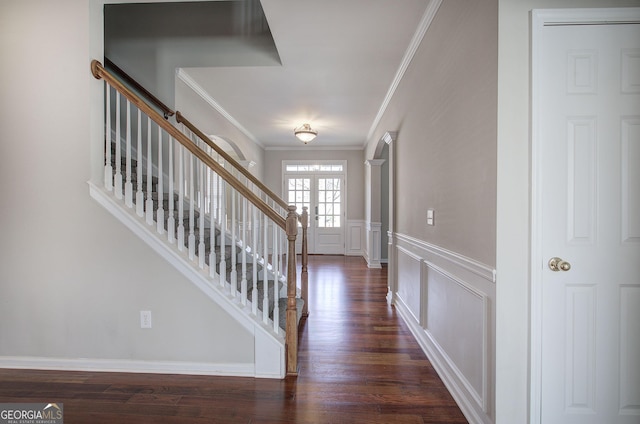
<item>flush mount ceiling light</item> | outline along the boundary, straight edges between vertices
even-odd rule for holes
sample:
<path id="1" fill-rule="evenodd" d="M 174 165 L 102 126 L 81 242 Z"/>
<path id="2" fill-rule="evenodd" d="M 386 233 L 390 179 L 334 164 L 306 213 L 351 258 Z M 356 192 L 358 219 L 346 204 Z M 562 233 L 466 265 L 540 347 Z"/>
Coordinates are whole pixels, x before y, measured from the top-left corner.
<path id="1" fill-rule="evenodd" d="M 309 124 L 303 124 L 303 125 L 294 129 L 294 133 L 297 138 L 305 144 L 306 144 L 313 140 L 319 132 L 311 128 Z"/>

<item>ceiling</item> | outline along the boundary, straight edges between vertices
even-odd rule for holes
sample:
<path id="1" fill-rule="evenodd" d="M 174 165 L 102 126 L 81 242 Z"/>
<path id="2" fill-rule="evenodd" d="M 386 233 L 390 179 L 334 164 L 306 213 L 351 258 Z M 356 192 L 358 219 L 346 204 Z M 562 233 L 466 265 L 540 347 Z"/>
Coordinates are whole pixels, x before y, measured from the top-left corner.
<path id="1" fill-rule="evenodd" d="M 129 4 L 120 9 L 105 10 L 105 55 L 146 86 L 159 89 L 164 81 L 177 75 L 223 113 L 250 138 L 266 149 L 289 149 L 303 146 L 293 135 L 293 128 L 308 123 L 320 133 L 306 148 L 359 148 L 363 147 L 400 69 L 430 0 L 254 0 L 182 3 L 177 10 L 167 3 L 157 4 L 151 18 L 149 13 L 151 5 Z M 129 25 L 136 20 L 135 13 L 144 13 L 146 25 Z"/>

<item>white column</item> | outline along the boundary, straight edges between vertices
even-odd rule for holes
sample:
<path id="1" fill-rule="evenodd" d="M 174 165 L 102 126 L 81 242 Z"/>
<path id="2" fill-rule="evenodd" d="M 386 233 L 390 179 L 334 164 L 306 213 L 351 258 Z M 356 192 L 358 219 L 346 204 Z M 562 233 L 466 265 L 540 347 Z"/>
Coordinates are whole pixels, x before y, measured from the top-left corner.
<path id="1" fill-rule="evenodd" d="M 364 161 L 368 168 L 367 173 L 368 181 L 365 182 L 368 189 L 367 203 L 366 242 L 366 258 L 369 268 L 381 268 L 380 256 L 381 248 L 381 199 L 380 195 L 381 189 L 381 167 L 385 160 L 381 159 L 373 159 Z"/>
<path id="2" fill-rule="evenodd" d="M 396 266 L 397 260 L 395 248 L 395 194 L 394 177 L 395 173 L 394 150 L 394 146 L 397 135 L 395 132 L 386 132 L 381 139 L 389 146 L 389 153 L 388 157 L 389 163 L 389 196 L 388 235 L 388 290 L 387 299 L 389 304 L 394 304 L 394 295 L 397 290 L 397 285 Z"/>

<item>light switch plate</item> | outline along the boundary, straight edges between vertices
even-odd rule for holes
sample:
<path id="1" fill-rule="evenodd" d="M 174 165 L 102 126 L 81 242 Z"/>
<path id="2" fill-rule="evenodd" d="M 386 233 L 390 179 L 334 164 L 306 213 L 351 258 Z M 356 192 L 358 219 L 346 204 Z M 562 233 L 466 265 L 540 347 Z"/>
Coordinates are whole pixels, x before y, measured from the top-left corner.
<path id="1" fill-rule="evenodd" d="M 434 224 L 434 210 L 432 209 L 428 209 L 427 212 L 427 225 L 429 225 L 433 226 Z"/>

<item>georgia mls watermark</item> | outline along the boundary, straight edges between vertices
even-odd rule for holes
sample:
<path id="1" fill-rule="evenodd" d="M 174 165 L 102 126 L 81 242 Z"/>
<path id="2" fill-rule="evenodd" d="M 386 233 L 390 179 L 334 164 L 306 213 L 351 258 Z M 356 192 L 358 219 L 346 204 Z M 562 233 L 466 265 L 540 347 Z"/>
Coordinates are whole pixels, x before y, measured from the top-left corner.
<path id="1" fill-rule="evenodd" d="M 63 407 L 63 403 L 0 403 L 0 424 L 63 424 L 64 418 Z"/>

